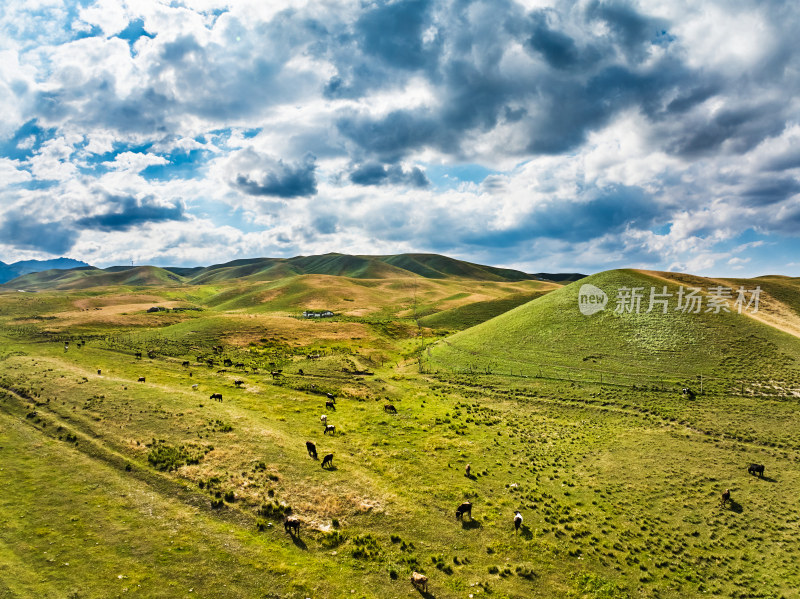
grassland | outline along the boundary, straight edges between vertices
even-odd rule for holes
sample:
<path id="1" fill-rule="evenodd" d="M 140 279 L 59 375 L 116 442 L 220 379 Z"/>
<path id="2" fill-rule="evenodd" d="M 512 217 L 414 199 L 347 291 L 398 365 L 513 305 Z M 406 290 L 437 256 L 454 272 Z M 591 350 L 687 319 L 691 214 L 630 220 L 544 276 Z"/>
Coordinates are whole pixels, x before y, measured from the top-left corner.
<path id="1" fill-rule="evenodd" d="M 501 302 L 518 293 L 537 293 L 536 282 L 438 281 L 408 289 L 405 281 L 364 280 L 347 314 L 316 322 L 297 318 L 289 297 L 338 297 L 334 278 L 303 277 L 283 283 L 300 292 L 264 299 L 248 282 L 184 287 L 136 287 L 0 295 L 0 597 L 415 597 L 798 597 L 800 512 L 796 500 L 800 475 L 799 401 L 791 392 L 755 393 L 752 384 L 764 373 L 773 381 L 795 381 L 793 336 L 742 315 L 692 321 L 693 338 L 679 322 L 609 315 L 573 318 L 574 292 L 566 286 L 456 335 L 442 338 L 476 302 Z M 712 383 L 692 400 L 647 378 L 622 379 L 668 366 L 653 361 L 664 355 L 687 381 L 698 373 L 752 381 L 742 393 Z M 638 279 L 649 285 L 653 275 L 624 271 L 593 279 L 601 287 Z M 520 376 L 546 360 L 575 370 L 571 376 Z M 298 539 L 285 534 L 280 521 L 289 509 L 303 521 Z M 322 454 L 334 453 L 333 469 L 324 469 L 305 452 L 310 439 Z M 411 588 L 410 571 L 424 571 L 430 579 L 427 595 Z M 413 319 L 424 308 L 441 313 L 441 330 L 432 316 L 423 330 Z M 456 521 L 455 506 L 471 500 L 475 520 Z M 154 304 L 201 309 L 147 314 Z M 766 464 L 764 479 L 746 473 L 750 461 Z M 333 436 L 322 434 L 321 413 L 338 429 Z M 421 367 L 416 351 L 437 340 Z M 594 379 L 600 369 L 618 374 L 618 381 Z M 514 533 L 513 510 L 523 513 L 524 527 Z M 733 502 L 723 509 L 718 496 L 729 487 Z M 336 396 L 336 410 L 325 409 L 326 393 Z M 592 375 L 575 376 L 580 366 Z"/>

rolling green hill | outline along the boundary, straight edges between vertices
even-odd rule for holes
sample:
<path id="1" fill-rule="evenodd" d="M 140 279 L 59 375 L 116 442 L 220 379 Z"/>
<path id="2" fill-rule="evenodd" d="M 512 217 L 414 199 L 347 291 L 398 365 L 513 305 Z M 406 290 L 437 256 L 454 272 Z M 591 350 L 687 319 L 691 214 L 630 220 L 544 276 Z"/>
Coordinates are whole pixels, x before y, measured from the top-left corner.
<path id="1" fill-rule="evenodd" d="M 416 277 L 431 279 L 465 279 L 478 281 L 515 282 L 544 279 L 542 277 L 515 270 L 480 265 L 434 254 L 409 254 L 380 256 L 332 254 L 283 258 L 262 258 L 235 260 L 227 263 L 195 268 L 168 267 L 162 268 L 149 266 L 135 267 L 117 266 L 104 269 L 89 268 L 60 271 L 47 271 L 19 277 L 7 283 L 4 288 L 30 290 L 87 288 L 93 286 L 124 285 L 196 285 L 213 284 L 241 279 L 252 281 L 272 281 L 298 275 L 326 275 L 362 279 L 386 279 Z"/>
<path id="2" fill-rule="evenodd" d="M 599 379 L 605 372 L 606 380 L 615 374 L 641 378 L 643 383 L 655 383 L 664 378 L 696 384 L 698 375 L 727 379 L 779 379 L 792 387 L 800 383 L 800 339 L 756 318 L 765 318 L 780 303 L 768 294 L 762 295 L 759 313 L 752 315 L 707 311 L 708 294 L 699 314 L 676 311 L 679 284 L 651 274 L 629 270 L 617 270 L 597 274 L 573 283 L 449 338 L 429 351 L 431 368 L 516 373 L 534 376 L 551 374 L 566 377 Z M 578 308 L 578 294 L 584 283 L 593 285 L 607 292 L 609 302 L 604 310 L 586 317 Z M 641 287 L 644 295 L 640 313 L 615 310 L 618 289 Z M 660 294 L 665 286 L 672 295 L 665 315 L 660 304 L 647 313 L 651 286 Z M 720 282 L 699 277 L 676 278 L 681 284 L 701 286 L 704 291 Z M 753 287 L 754 281 L 747 280 L 747 288 Z"/>

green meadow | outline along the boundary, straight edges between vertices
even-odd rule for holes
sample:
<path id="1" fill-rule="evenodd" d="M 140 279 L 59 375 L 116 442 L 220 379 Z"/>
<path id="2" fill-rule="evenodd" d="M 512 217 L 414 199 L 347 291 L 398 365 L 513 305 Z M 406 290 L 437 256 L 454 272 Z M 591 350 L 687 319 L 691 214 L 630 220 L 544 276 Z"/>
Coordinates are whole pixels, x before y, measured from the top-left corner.
<path id="1" fill-rule="evenodd" d="M 799 597 L 800 582 L 800 509 L 800 421 L 798 407 L 800 339 L 790 332 L 799 320 L 796 281 L 774 278 L 764 283 L 762 321 L 743 314 L 615 314 L 612 290 L 619 286 L 679 286 L 682 279 L 635 271 L 609 271 L 565 286 L 428 260 L 388 258 L 379 263 L 328 260 L 233 266 L 247 272 L 170 273 L 182 279 L 54 289 L 37 277 L 38 293 L 0 292 L 0 597 L 54 597 L 474 598 Z M 608 291 L 611 303 L 602 313 L 584 317 L 577 309 L 577 291 L 586 281 Z M 286 513 L 300 518 L 300 534 L 292 537 L 282 526 Z M 333 319 L 303 319 L 303 309 L 333 309 Z M 427 592 L 410 585 L 413 570 L 429 577 Z M 455 519 L 456 506 L 471 501 L 473 518 Z M 765 464 L 764 477 L 749 475 L 749 463 Z M 268 281 L 263 272 L 290 269 L 294 272 Z M 320 459 L 307 455 L 306 441 L 315 443 Z M 307 273 L 337 267 L 346 275 Z M 333 453 L 332 468 L 321 468 L 322 456 Z M 524 516 L 519 531 L 512 525 L 516 509 Z M 336 433 L 323 433 L 322 413 Z M 732 499 L 724 506 L 719 497 L 728 488 Z M 427 278 L 449 267 L 448 277 Z"/>

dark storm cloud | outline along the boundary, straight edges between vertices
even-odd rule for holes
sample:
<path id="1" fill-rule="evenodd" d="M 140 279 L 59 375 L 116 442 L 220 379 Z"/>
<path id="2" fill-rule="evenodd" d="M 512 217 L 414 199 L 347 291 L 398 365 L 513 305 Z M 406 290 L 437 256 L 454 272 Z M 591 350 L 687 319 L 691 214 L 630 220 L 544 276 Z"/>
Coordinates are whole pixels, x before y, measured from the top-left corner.
<path id="1" fill-rule="evenodd" d="M 81 218 L 76 221 L 77 226 L 104 231 L 126 231 L 138 226 L 150 223 L 185 220 L 184 206 L 179 202 L 164 203 L 151 196 L 140 198 L 103 193 L 101 197 L 107 211 L 98 214 Z"/>
<path id="2" fill-rule="evenodd" d="M 356 23 L 355 31 L 360 40 L 361 48 L 366 55 L 377 57 L 391 66 L 408 69 L 417 69 L 422 67 L 437 55 L 438 43 L 425 45 L 423 41 L 423 35 L 428 19 L 428 13 L 431 2 L 427 0 L 402 0 L 393 3 L 383 2 L 363 13 Z"/>
<path id="3" fill-rule="evenodd" d="M 770 178 L 770 180 L 754 182 L 754 185 L 745 189 L 740 196 L 748 206 L 764 206 L 776 204 L 793 196 L 800 193 L 800 181 L 791 177 L 785 177 L 783 178 Z"/>
<path id="4" fill-rule="evenodd" d="M 270 169 L 258 175 L 239 173 L 234 180 L 234 186 L 247 194 L 255 196 L 272 196 L 284 198 L 292 198 L 315 195 L 317 191 L 317 185 L 315 173 L 316 166 L 313 158 L 307 158 L 302 164 L 291 165 L 280 161 L 266 168 Z"/>
<path id="5" fill-rule="evenodd" d="M 358 185 L 368 186 L 392 184 L 401 185 L 407 185 L 412 187 L 421 188 L 427 187 L 430 182 L 422 171 L 417 166 L 405 172 L 400 165 L 384 165 L 379 163 L 371 162 L 357 166 L 349 175 L 350 181 Z"/>
<path id="6" fill-rule="evenodd" d="M 584 242 L 610 234 L 620 234 L 626 227 L 643 228 L 650 227 L 659 216 L 667 217 L 665 210 L 654 202 L 643 190 L 633 187 L 615 186 L 605 190 L 596 190 L 588 200 L 565 202 L 554 202 L 535 207 L 516 227 L 496 231 L 475 233 L 465 236 L 464 242 L 484 246 L 506 247 L 541 238 L 559 239 L 573 243 Z"/>
<path id="7" fill-rule="evenodd" d="M 42 251 L 52 254 L 63 254 L 70 250 L 78 239 L 79 232 L 61 222 L 41 222 L 27 213 L 13 211 L 5 214 L 0 225 L 0 242 L 21 249 Z"/>

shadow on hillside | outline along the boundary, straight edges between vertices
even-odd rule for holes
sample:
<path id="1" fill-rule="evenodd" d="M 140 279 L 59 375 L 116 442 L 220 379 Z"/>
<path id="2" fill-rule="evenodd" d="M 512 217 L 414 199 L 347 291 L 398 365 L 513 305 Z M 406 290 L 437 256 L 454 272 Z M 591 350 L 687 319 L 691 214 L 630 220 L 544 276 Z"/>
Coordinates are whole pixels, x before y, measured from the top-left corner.
<path id="1" fill-rule="evenodd" d="M 334 471 L 338 470 L 337 466 L 331 464 L 322 468 L 325 470 L 330 471 Z"/>
<path id="2" fill-rule="evenodd" d="M 534 537 L 532 532 L 528 526 L 523 524 L 520 529 L 519 533 L 522 537 L 522 538 L 526 540 L 530 540 Z"/>
<path id="3" fill-rule="evenodd" d="M 294 544 L 294 545 L 303 550 L 307 550 L 308 549 L 307 545 L 300 537 L 296 535 L 290 534 L 290 536 Z"/>
<path id="4" fill-rule="evenodd" d="M 733 499 L 730 499 L 728 503 L 727 509 L 734 512 L 735 513 L 739 514 L 743 512 L 743 508 L 742 505 Z"/>
<path id="5" fill-rule="evenodd" d="M 418 591 L 421 596 L 426 599 L 435 599 L 435 595 L 429 591 L 425 591 L 420 588 L 416 586 L 414 588 Z"/>
<path id="6" fill-rule="evenodd" d="M 477 479 L 476 475 L 472 474 L 465 474 L 465 477 L 471 480 L 477 480 Z"/>
<path id="7" fill-rule="evenodd" d="M 462 529 L 467 530 L 477 529 L 482 527 L 480 521 L 472 519 L 468 521 L 462 521 Z"/>
<path id="8" fill-rule="evenodd" d="M 767 476 L 763 476 L 761 477 L 753 477 L 768 482 L 772 483 L 776 483 L 779 481 L 778 480 L 772 477 Z"/>

